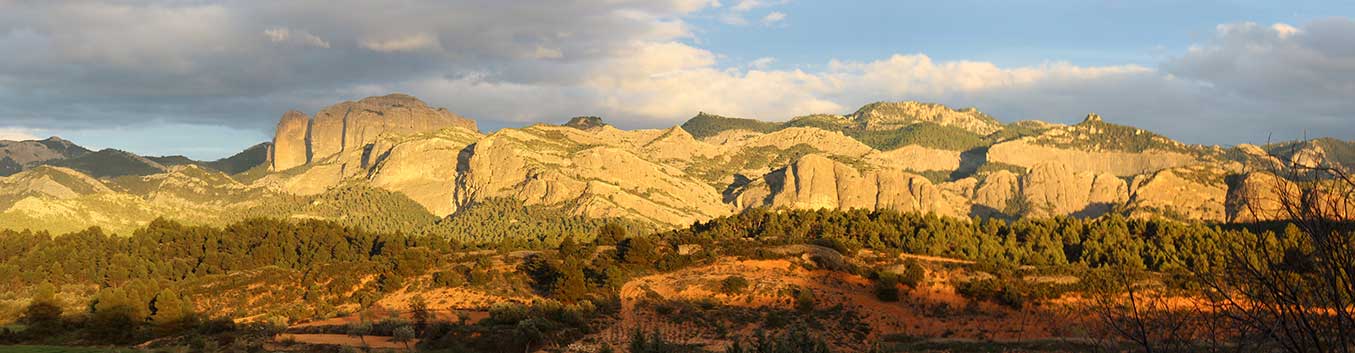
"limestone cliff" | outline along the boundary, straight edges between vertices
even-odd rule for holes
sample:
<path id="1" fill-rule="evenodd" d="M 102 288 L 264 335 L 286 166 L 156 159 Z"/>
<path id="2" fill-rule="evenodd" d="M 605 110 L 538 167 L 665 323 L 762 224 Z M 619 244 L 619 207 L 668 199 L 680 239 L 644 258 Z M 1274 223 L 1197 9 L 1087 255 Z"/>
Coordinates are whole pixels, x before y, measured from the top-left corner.
<path id="1" fill-rule="evenodd" d="M 738 205 L 744 208 L 757 207 L 781 207 L 801 209 L 893 209 L 903 211 L 932 212 L 943 215 L 962 216 L 960 211 L 945 202 L 939 189 L 926 178 L 899 170 L 859 170 L 852 166 L 815 154 L 805 156 L 786 167 L 767 174 L 762 181 L 743 191 L 738 199 Z"/>
<path id="2" fill-rule="evenodd" d="M 309 130 L 310 118 L 299 111 L 292 110 L 285 113 L 278 123 L 271 152 L 271 171 L 283 171 L 306 164 L 308 160 L 308 149 L 306 141 Z"/>
<path id="3" fill-rule="evenodd" d="M 432 108 L 416 98 L 402 94 L 393 94 L 384 96 L 365 98 L 355 102 L 344 102 L 323 109 L 316 114 L 312 122 L 307 138 L 310 153 L 309 161 L 313 162 L 323 160 L 347 151 L 361 150 L 385 133 L 400 134 L 408 134 L 439 130 L 450 127 L 460 127 L 472 130 L 478 130 L 475 122 L 452 113 L 443 108 Z"/>
<path id="4" fill-rule="evenodd" d="M 1170 218 L 1185 220 L 1226 221 L 1225 203 L 1227 199 L 1228 189 L 1225 179 L 1227 172 L 1217 166 L 1197 165 L 1167 169 L 1153 173 L 1136 176 L 1131 184 L 1129 207 L 1130 215 L 1138 217 L 1164 216 Z"/>
<path id="5" fill-rule="evenodd" d="M 1111 174 L 1099 174 L 1089 171 L 1074 171 L 1066 165 L 1055 162 L 1045 162 L 1036 165 L 1022 180 L 1022 194 L 1027 205 L 1026 215 L 1038 217 L 1046 217 L 1058 215 L 1074 215 L 1086 217 L 1099 216 L 1111 210 L 1114 206 L 1124 203 L 1128 198 L 1127 185 L 1124 181 Z"/>

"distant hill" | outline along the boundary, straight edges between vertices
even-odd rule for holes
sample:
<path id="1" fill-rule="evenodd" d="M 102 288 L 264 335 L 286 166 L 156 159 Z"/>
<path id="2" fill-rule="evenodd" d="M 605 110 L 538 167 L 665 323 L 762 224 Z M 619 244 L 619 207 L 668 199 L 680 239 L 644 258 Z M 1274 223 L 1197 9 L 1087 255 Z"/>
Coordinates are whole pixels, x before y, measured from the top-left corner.
<path id="1" fill-rule="evenodd" d="M 91 151 L 75 144 L 57 137 L 52 137 L 44 140 L 28 141 L 12 141 L 0 140 L 0 176 L 11 175 L 49 161 L 73 158 L 87 154 Z"/>

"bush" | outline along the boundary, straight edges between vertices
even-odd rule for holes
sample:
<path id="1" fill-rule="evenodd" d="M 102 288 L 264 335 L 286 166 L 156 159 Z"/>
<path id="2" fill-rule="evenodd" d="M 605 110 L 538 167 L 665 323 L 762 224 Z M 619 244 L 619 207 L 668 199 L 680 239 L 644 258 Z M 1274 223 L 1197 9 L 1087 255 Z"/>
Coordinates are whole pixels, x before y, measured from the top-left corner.
<path id="1" fill-rule="evenodd" d="M 729 276 L 721 281 L 720 292 L 727 295 L 734 295 L 742 293 L 749 286 L 749 282 L 744 278 L 740 276 Z"/>
<path id="2" fill-rule="evenodd" d="M 796 309 L 803 313 L 808 313 L 813 311 L 815 307 L 815 297 L 813 291 L 807 288 L 801 288 L 796 292 L 795 299 Z"/>
<path id="3" fill-rule="evenodd" d="M 900 298 L 900 293 L 897 286 L 899 282 L 898 275 L 885 271 L 880 271 L 875 274 L 876 279 L 874 288 L 874 292 L 878 300 L 889 302 L 897 302 Z"/>
<path id="4" fill-rule="evenodd" d="M 899 282 L 910 287 L 914 288 L 926 278 L 926 270 L 914 259 L 909 259 L 905 264 L 905 269 L 903 274 L 898 278 Z"/>

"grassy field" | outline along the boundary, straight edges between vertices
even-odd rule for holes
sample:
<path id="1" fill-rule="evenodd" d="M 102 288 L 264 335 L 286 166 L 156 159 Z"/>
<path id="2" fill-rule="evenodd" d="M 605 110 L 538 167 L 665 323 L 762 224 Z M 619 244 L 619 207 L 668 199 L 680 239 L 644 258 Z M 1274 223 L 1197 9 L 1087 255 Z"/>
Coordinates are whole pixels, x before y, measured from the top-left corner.
<path id="1" fill-rule="evenodd" d="M 18 345 L 14 346 L 0 346 L 0 353 L 125 353 L 140 352 L 136 350 L 125 348 L 106 348 L 84 347 L 43 346 Z"/>

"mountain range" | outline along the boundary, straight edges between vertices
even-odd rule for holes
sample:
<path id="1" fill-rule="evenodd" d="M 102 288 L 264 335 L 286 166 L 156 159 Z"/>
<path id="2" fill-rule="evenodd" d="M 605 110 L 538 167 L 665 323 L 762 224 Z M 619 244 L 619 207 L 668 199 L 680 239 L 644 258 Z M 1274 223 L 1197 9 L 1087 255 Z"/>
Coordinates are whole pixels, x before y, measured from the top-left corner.
<path id="1" fill-rule="evenodd" d="M 1111 123 L 1092 113 L 1073 126 L 1031 120 L 1004 123 L 974 108 L 956 109 L 938 104 L 911 102 L 875 102 L 846 115 L 818 114 L 771 122 L 701 113 L 680 125 L 664 129 L 619 130 L 598 117 L 576 117 L 561 125 L 542 124 L 482 133 L 474 121 L 406 95 L 394 94 L 335 104 L 311 115 L 293 110 L 282 115 L 273 139 L 218 161 L 197 161 L 181 156 L 142 156 L 114 149 L 93 151 L 57 137 L 36 141 L 0 141 L 0 228 L 69 232 L 95 226 L 123 234 L 160 217 L 192 224 L 222 224 L 250 217 L 321 218 L 384 231 L 411 231 L 454 218 L 482 204 L 510 202 L 590 219 L 618 219 L 659 228 L 682 226 L 759 207 L 810 209 L 894 209 L 957 217 L 1095 217 L 1109 214 L 1213 222 L 1245 221 L 1271 218 L 1240 202 L 1248 195 L 1271 192 L 1276 174 L 1293 165 L 1355 166 L 1355 142 L 1327 138 L 1262 145 L 1208 146 L 1185 144 L 1143 129 Z"/>

